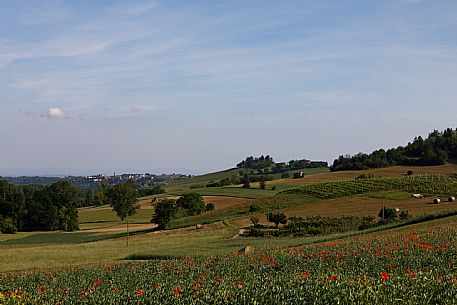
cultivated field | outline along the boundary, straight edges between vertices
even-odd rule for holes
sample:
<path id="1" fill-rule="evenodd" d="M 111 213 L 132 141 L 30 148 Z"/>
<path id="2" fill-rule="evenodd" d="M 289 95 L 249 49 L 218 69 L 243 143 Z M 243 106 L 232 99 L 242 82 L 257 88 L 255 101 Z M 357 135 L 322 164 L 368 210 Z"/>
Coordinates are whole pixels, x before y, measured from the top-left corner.
<path id="1" fill-rule="evenodd" d="M 445 196 L 441 204 L 432 204 L 433 198 L 442 195 L 443 189 L 452 192 L 457 182 L 445 174 L 457 172 L 456 165 L 431 167 L 398 167 L 368 171 L 376 176 L 398 178 L 401 182 L 407 170 L 413 170 L 415 175 L 434 175 L 433 183 L 416 179 L 414 184 L 429 190 L 438 190 L 436 194 L 428 192 L 424 198 L 415 199 L 403 183 L 388 183 L 397 186 L 386 189 L 378 187 L 391 179 L 372 180 L 376 187 L 349 183 L 351 191 L 346 187 L 347 182 L 324 184 L 333 181 L 352 181 L 364 171 L 311 174 L 301 179 L 282 179 L 273 181 L 278 190 L 243 189 L 235 187 L 196 189 L 205 195 L 204 202 L 215 204 L 215 210 L 198 216 L 187 217 L 173 220 L 169 226 L 174 230 L 158 231 L 150 221 L 154 208 L 151 197 L 140 200 L 140 211 L 129 220 L 130 231 L 127 248 L 126 223 L 120 221 L 108 206 L 85 208 L 79 210 L 80 231 L 71 233 L 59 232 L 22 232 L 15 235 L 0 234 L 0 271 L 4 279 L 0 284 L 0 301 L 51 304 L 81 301 L 102 304 L 126 303 L 151 304 L 158 300 L 163 303 L 230 303 L 251 304 L 254 299 L 258 302 L 286 304 L 286 300 L 319 300 L 322 304 L 338 299 L 343 303 L 384 303 L 395 298 L 399 304 L 421 303 L 416 294 L 420 291 L 431 303 L 452 303 L 456 294 L 452 269 L 456 243 L 457 217 L 453 216 L 403 227 L 393 226 L 379 227 L 367 231 L 342 233 L 329 236 L 308 236 L 296 238 L 250 238 L 239 236 L 240 230 L 251 226 L 250 217 L 257 216 L 262 224 L 268 225 L 265 214 L 270 211 L 285 212 L 288 217 L 305 216 L 339 217 L 346 215 L 375 217 L 383 206 L 400 209 L 414 216 L 457 210 L 457 203 L 448 202 Z M 245 245 L 255 246 L 256 255 L 250 258 L 240 258 L 234 254 Z M 124 258 L 153 260 L 149 262 L 135 263 L 127 262 Z M 172 191 L 159 197 L 178 198 L 179 192 Z M 249 208 L 256 205 L 260 210 L 252 213 Z M 46 276 L 41 272 L 30 275 L 29 271 L 47 271 Z M 332 191 L 322 193 L 331 184 Z M 195 224 L 203 224 L 199 230 Z"/>

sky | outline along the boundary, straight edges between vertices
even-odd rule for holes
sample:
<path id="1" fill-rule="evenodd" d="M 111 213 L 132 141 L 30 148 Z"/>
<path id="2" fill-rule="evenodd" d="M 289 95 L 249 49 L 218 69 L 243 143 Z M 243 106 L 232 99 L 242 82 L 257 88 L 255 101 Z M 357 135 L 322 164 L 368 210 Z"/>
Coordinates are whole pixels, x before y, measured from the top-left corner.
<path id="1" fill-rule="evenodd" d="M 0 0 L 0 175 L 86 175 L 98 173 L 134 172 L 198 174 L 232 167 L 249 155 L 270 154 L 277 162 L 304 158 L 332 162 L 337 156 L 405 145 L 416 136 L 425 136 L 434 129 L 456 128 L 457 98 L 457 1 L 432 0 L 353 0 L 343 1 L 195 0 L 95 1 L 89 0 L 47 1 Z"/>

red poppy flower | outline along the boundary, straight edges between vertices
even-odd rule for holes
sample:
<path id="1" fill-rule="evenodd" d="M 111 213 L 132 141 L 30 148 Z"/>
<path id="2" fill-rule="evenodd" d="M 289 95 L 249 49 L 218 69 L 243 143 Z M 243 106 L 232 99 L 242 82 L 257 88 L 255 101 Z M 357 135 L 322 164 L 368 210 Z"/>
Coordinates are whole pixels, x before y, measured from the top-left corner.
<path id="1" fill-rule="evenodd" d="M 44 291 L 47 289 L 45 287 L 41 286 L 39 288 L 40 291 Z"/>
<path id="2" fill-rule="evenodd" d="M 329 278 L 329 279 L 335 281 L 338 279 L 337 275 L 334 275 Z"/>
<path id="3" fill-rule="evenodd" d="M 94 281 L 94 285 L 100 285 L 100 282 L 98 281 Z"/>
<path id="4" fill-rule="evenodd" d="M 216 281 L 220 282 L 221 280 L 222 282 L 222 278 L 220 277 L 216 277 L 215 280 Z"/>
<path id="5" fill-rule="evenodd" d="M 360 279 L 359 277 L 355 277 L 354 280 L 355 281 L 357 282 L 361 280 Z"/>
<path id="6" fill-rule="evenodd" d="M 410 273 L 409 272 L 408 277 L 414 278 L 418 275 L 414 273 Z"/>
<path id="7" fill-rule="evenodd" d="M 138 295 L 139 295 L 143 294 L 143 290 L 139 289 L 136 291 L 137 296 Z"/>
<path id="8" fill-rule="evenodd" d="M 173 293 L 175 297 L 180 297 L 180 293 L 178 291 L 174 291 Z"/>
<path id="9" fill-rule="evenodd" d="M 382 271 L 381 277 L 383 280 L 387 280 L 389 277 L 389 275 L 387 273 L 383 272 Z"/>

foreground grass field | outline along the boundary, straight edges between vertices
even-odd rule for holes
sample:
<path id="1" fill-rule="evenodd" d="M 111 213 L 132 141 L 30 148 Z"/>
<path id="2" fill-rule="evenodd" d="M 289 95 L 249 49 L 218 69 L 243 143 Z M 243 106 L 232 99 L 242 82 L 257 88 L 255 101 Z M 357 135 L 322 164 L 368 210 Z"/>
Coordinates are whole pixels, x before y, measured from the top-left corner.
<path id="1" fill-rule="evenodd" d="M 438 226 L 422 225 L 380 234 L 376 233 L 359 237 L 305 246 L 295 246 L 280 250 L 264 252 L 249 256 L 219 255 L 192 258 L 188 255 L 178 259 L 166 259 L 134 263 L 101 265 L 90 268 L 20 274 L 4 274 L 1 281 L 0 300 L 6 304 L 73 304 L 77 303 L 104 304 L 302 304 L 455 304 L 457 300 L 455 249 L 457 245 L 457 233 L 456 218 L 452 217 Z"/>

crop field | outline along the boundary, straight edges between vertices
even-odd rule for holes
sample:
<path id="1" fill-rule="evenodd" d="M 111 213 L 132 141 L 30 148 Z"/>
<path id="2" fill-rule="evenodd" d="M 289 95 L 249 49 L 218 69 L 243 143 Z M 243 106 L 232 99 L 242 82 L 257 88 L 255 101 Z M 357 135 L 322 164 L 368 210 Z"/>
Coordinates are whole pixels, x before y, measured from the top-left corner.
<path id="1" fill-rule="evenodd" d="M 90 268 L 80 268 L 64 271 L 57 271 L 2 274 L 0 300 L 5 304 L 73 304 L 77 303 L 104 304 L 300 304 L 308 303 L 319 304 L 455 304 L 457 300 L 455 249 L 457 245 L 457 228 L 455 223 L 448 225 L 396 231 L 303 246 L 297 246 L 270 252 L 259 253 L 249 256 L 217 255 L 201 258 L 187 257 L 118 264 L 106 264 Z"/>
<path id="2" fill-rule="evenodd" d="M 324 173 L 309 175 L 299 179 L 284 179 L 276 180 L 275 183 L 279 189 L 294 187 L 299 185 L 323 182 L 353 180 L 360 175 L 365 174 L 371 174 L 378 177 L 404 177 L 409 170 L 413 171 L 414 175 L 444 175 L 457 172 L 457 165 L 451 164 L 445 164 L 447 165 L 433 166 L 398 166 L 368 170 L 350 171 L 344 171 Z"/>
<path id="3" fill-rule="evenodd" d="M 457 194 L 457 180 L 445 175 L 438 176 L 432 175 L 430 176 L 421 176 L 398 178 L 374 178 L 351 181 L 327 182 L 306 185 L 296 189 L 285 191 L 287 193 L 301 193 L 323 199 L 330 199 L 373 192 L 391 190 L 400 190 L 411 193 L 430 194 L 448 196 Z"/>

